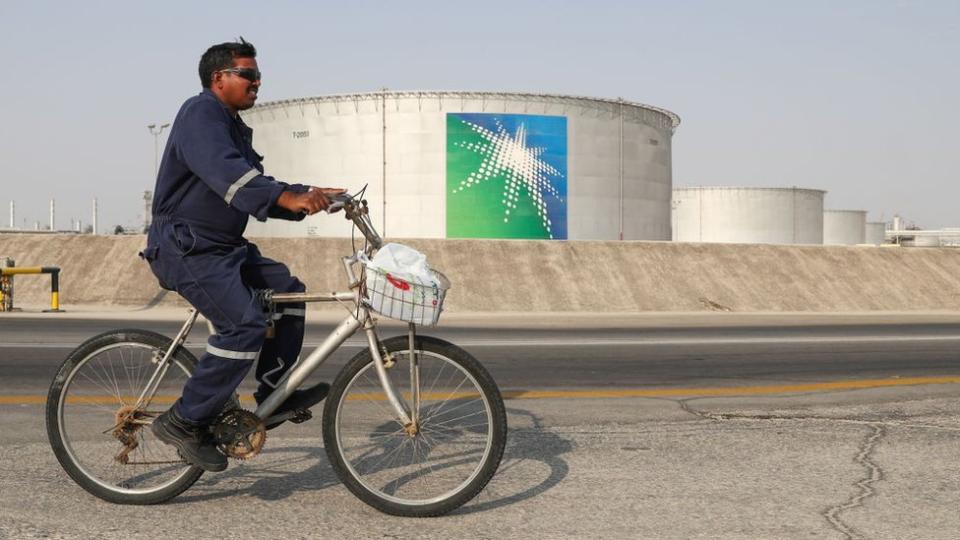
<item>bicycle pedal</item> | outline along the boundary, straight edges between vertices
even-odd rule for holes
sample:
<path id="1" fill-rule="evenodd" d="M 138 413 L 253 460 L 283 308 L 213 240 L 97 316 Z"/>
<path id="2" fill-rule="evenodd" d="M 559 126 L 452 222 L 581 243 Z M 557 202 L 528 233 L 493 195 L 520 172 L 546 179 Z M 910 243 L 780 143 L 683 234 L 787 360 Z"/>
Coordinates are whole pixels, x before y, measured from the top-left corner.
<path id="1" fill-rule="evenodd" d="M 294 411 L 294 415 L 289 421 L 295 424 L 299 424 L 309 420 L 313 417 L 312 412 L 308 409 L 298 409 Z"/>

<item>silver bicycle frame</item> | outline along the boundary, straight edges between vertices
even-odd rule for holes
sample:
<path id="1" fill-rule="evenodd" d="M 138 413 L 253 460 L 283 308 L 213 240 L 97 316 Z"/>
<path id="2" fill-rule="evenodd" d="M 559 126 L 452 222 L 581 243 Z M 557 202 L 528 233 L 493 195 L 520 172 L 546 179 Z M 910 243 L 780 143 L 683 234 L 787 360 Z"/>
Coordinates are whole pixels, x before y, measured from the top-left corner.
<path id="1" fill-rule="evenodd" d="M 191 308 L 188 313 L 188 318 L 159 362 L 157 366 L 140 395 L 135 405 L 135 409 L 147 409 L 155 394 L 160 382 L 165 375 L 169 367 L 176 349 L 182 345 L 186 339 L 196 321 L 198 314 L 196 309 Z"/>
<path id="2" fill-rule="evenodd" d="M 323 294 L 299 293 L 276 293 L 270 299 L 276 304 L 307 302 L 351 302 L 356 308 L 328 336 L 324 341 L 305 358 L 296 364 L 283 376 L 270 396 L 256 409 L 255 414 L 262 419 L 268 418 L 287 398 L 347 340 L 361 328 L 365 331 L 369 348 L 379 380 L 390 404 L 393 408 L 399 422 L 406 427 L 416 421 L 419 407 L 419 388 L 415 386 L 413 395 L 414 405 L 413 409 L 408 408 L 396 391 L 390 379 L 381 353 L 374 320 L 356 289 L 359 282 L 351 267 L 359 261 L 359 255 L 341 258 L 353 292 L 338 292 Z M 159 363 L 136 403 L 138 408 L 146 408 L 152 400 L 160 381 L 167 371 L 176 349 L 184 343 L 197 318 L 197 310 L 191 309 L 187 320 Z M 411 347 L 415 325 L 411 324 Z M 418 366 L 411 365 L 411 370 L 416 369 L 419 376 Z"/>
<path id="3" fill-rule="evenodd" d="M 365 331 L 371 356 L 382 387 L 401 424 L 409 427 L 416 415 L 411 413 L 395 390 L 389 378 L 380 349 L 375 323 L 356 288 L 359 282 L 351 268 L 359 261 L 359 253 L 349 257 L 341 258 L 350 284 L 355 292 L 322 294 L 298 293 L 280 293 L 272 295 L 272 300 L 275 304 L 305 302 L 341 302 L 349 299 L 357 308 L 337 326 L 324 342 L 283 376 L 270 396 L 256 409 L 255 414 L 261 418 L 267 418 L 318 368 L 328 359 L 331 354 L 362 327 Z"/>

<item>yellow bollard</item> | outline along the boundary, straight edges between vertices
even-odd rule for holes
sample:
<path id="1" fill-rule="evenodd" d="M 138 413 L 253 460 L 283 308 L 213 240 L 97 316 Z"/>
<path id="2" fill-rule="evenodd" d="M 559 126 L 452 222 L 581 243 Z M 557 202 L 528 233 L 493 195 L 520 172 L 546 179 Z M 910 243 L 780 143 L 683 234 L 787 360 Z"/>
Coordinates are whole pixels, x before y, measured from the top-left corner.
<path id="1" fill-rule="evenodd" d="M 4 276 L 0 276 L 0 312 L 8 311 L 12 311 L 13 306 L 12 303 L 13 298 L 11 293 L 12 287 L 12 276 L 2 275 Z"/>
<path id="2" fill-rule="evenodd" d="M 59 278 L 60 268 L 56 267 L 14 267 L 12 268 L 0 268 L 0 276 L 12 286 L 13 276 L 17 275 L 38 274 L 51 274 L 51 308 L 43 312 L 63 312 L 59 308 Z M 7 306 L 9 306 L 7 310 L 12 310 L 12 295 L 9 288 L 5 288 L 6 293 L 3 296 Z"/>

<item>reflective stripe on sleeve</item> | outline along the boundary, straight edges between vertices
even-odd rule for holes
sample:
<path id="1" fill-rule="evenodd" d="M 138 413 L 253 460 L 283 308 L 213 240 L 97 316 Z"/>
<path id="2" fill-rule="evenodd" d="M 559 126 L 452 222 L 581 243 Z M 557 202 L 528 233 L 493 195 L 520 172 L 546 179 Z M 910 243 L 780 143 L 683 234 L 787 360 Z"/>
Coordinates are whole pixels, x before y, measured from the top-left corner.
<path id="1" fill-rule="evenodd" d="M 254 178 L 262 173 L 255 169 L 252 169 L 242 176 L 229 187 L 224 197 L 225 202 L 229 205 L 237 192 Z"/>
<path id="2" fill-rule="evenodd" d="M 206 352 L 219 357 L 238 360 L 256 360 L 260 352 L 260 351 L 251 352 L 233 351 L 222 349 L 209 344 L 206 346 Z"/>

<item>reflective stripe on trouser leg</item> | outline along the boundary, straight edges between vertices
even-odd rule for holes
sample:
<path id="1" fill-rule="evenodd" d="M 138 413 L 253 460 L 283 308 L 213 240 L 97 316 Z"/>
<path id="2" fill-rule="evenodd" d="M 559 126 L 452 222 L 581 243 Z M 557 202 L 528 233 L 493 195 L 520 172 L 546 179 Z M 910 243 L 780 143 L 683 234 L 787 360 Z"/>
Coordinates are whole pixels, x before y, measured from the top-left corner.
<path id="1" fill-rule="evenodd" d="M 242 278 L 241 267 L 247 256 L 246 246 L 225 246 L 214 253 L 204 252 L 171 258 L 166 276 L 176 283 L 176 290 L 201 312 L 216 328 L 217 334 L 210 336 L 206 352 L 200 357 L 197 367 L 185 385 L 180 399 L 175 406 L 177 411 L 186 421 L 197 424 L 206 424 L 214 420 L 222 411 L 251 367 L 263 345 L 266 325 L 260 304 Z"/>
<path id="2" fill-rule="evenodd" d="M 253 365 L 253 360 L 238 360 L 219 357 L 207 353 L 202 356 L 176 405 L 178 414 L 192 424 L 207 424 L 215 419 L 221 412 Z"/>
<path id="3" fill-rule="evenodd" d="M 199 424 L 208 423 L 218 416 L 259 356 L 265 332 L 265 323 L 243 326 L 211 336 L 205 352 L 200 358 L 195 371 L 185 385 L 182 396 L 177 405 L 179 414 L 188 421 Z M 224 341 L 246 341 L 246 347 L 225 348 Z M 230 335 L 241 333 L 240 340 Z M 254 347 L 258 350 L 244 350 Z"/>
<path id="4" fill-rule="evenodd" d="M 266 328 L 259 303 L 252 298 L 245 310 L 240 324 L 224 328 L 223 321 L 217 320 L 212 321 L 219 332 L 209 338 L 205 353 L 201 356 L 197 369 L 186 383 L 178 408 L 180 415 L 191 422 L 200 423 L 208 423 L 218 416 L 258 357 L 263 346 Z"/>

